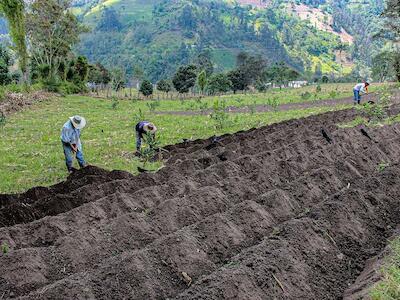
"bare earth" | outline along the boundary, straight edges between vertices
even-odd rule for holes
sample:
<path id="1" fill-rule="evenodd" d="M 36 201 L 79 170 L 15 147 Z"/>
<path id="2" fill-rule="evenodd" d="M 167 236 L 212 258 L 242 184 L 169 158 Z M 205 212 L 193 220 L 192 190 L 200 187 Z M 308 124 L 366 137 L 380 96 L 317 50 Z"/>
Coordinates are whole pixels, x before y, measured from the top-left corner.
<path id="1" fill-rule="evenodd" d="M 170 154 L 166 167 L 154 174 L 133 175 L 119 171 L 110 172 L 92 166 L 76 172 L 66 181 L 49 188 L 34 188 L 21 195 L 0 195 L 0 238 L 3 245 L 8 245 L 9 252 L 0 254 L 0 297 L 6 299 L 267 299 L 338 299 L 351 296 L 347 290 L 362 272 L 368 260 L 379 254 L 386 246 L 388 238 L 400 222 L 400 171 L 398 160 L 400 153 L 400 124 L 366 130 L 367 136 L 357 128 L 339 129 L 335 123 L 353 120 L 356 110 L 344 110 L 223 136 L 218 139 L 200 140 L 166 147 Z M 380 172 L 377 167 L 383 160 L 391 165 Z M 400 113 L 398 106 L 391 109 L 392 114 Z"/>

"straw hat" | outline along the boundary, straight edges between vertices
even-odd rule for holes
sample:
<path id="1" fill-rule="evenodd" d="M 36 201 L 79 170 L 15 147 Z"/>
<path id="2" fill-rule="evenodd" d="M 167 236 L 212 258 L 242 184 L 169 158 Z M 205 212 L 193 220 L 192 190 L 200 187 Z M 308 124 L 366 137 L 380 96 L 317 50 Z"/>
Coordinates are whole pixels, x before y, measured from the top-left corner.
<path id="1" fill-rule="evenodd" d="M 80 116 L 74 116 L 69 118 L 73 125 L 76 129 L 82 129 L 86 126 L 86 122 L 85 118 L 84 118 Z"/>
<path id="2" fill-rule="evenodd" d="M 157 130 L 156 126 L 152 123 L 149 123 L 143 126 L 143 130 L 147 133 L 155 133 Z"/>

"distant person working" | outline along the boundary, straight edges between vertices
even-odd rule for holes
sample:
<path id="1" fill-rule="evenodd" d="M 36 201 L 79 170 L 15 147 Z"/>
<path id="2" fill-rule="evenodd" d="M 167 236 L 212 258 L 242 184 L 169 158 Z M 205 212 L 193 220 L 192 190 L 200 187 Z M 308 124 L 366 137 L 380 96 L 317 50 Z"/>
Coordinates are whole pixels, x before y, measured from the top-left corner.
<path id="1" fill-rule="evenodd" d="M 359 83 L 355 85 L 353 89 L 354 95 L 354 105 L 359 104 L 360 104 L 361 100 L 361 94 L 368 94 L 368 86 L 371 85 L 367 82 L 362 82 L 364 83 Z"/>
<path id="2" fill-rule="evenodd" d="M 83 168 L 87 166 L 83 156 L 82 145 L 80 138 L 81 130 L 85 127 L 86 123 L 85 118 L 78 116 L 73 116 L 64 124 L 61 133 L 61 139 L 65 157 L 65 160 L 68 172 L 71 173 L 74 171 L 73 164 L 73 155 L 75 154 L 76 158 L 78 161 L 80 168 Z"/>
<path id="3" fill-rule="evenodd" d="M 144 135 L 150 134 L 155 135 L 155 134 L 157 130 L 156 126 L 152 123 L 147 121 L 140 121 L 140 122 L 136 124 L 135 128 L 136 132 L 136 153 L 140 155 L 140 151 L 142 142 Z"/>

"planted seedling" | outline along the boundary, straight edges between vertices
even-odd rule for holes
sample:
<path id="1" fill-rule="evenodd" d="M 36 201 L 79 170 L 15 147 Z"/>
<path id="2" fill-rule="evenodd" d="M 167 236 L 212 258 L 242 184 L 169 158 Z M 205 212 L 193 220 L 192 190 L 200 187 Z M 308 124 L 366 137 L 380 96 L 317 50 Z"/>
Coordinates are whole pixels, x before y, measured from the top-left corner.
<path id="1" fill-rule="evenodd" d="M 147 107 L 148 107 L 150 112 L 154 112 L 158 106 L 159 107 L 161 105 L 160 101 L 156 100 L 151 100 L 151 101 L 146 103 Z"/>
<path id="2" fill-rule="evenodd" d="M 385 171 L 384 170 L 388 167 L 389 167 L 390 164 L 385 162 L 382 162 L 378 164 L 377 169 L 379 172 Z"/>
<path id="3" fill-rule="evenodd" d="M 1 111 L 0 112 L 0 127 L 4 127 L 6 123 L 6 118 L 5 114 Z"/>
<path id="4" fill-rule="evenodd" d="M 307 91 L 301 94 L 301 98 L 304 100 L 306 100 L 310 99 L 312 95 L 311 94 L 311 93 Z"/>
<path id="5" fill-rule="evenodd" d="M 113 97 L 112 100 L 112 106 L 111 104 L 112 109 L 116 110 L 118 108 L 119 104 L 119 102 L 117 98 L 115 97 Z"/>
<path id="6" fill-rule="evenodd" d="M 226 110 L 226 105 L 225 101 L 221 100 L 216 100 L 213 105 L 213 111 L 210 115 L 210 118 L 214 121 L 216 125 L 215 124 L 216 129 L 221 129 L 225 127 L 228 121 L 228 113 L 224 110 Z"/>
<path id="7" fill-rule="evenodd" d="M 140 151 L 140 159 L 142 162 L 142 168 L 138 170 L 142 172 L 146 170 L 147 163 L 156 158 L 158 161 L 161 160 L 161 152 L 159 145 L 159 141 L 156 135 L 155 134 L 147 133 L 144 137 L 144 143 L 141 148 Z M 157 158 L 156 155 L 158 152 L 159 156 Z"/>
<path id="8" fill-rule="evenodd" d="M 152 213 L 152 209 L 151 208 L 147 208 L 143 210 L 143 214 L 146 216 L 148 216 Z"/>
<path id="9" fill-rule="evenodd" d="M 249 105 L 250 113 L 253 115 L 256 111 L 256 101 L 254 100 L 252 104 Z"/>
<path id="10" fill-rule="evenodd" d="M 278 101 L 277 97 L 273 97 L 272 99 L 268 99 L 268 105 L 272 107 L 275 112 L 277 111 L 279 105 L 279 101 Z"/>
<path id="11" fill-rule="evenodd" d="M 145 116 L 144 112 L 139 108 L 137 113 L 135 114 L 134 118 L 136 123 L 135 124 L 146 119 Z"/>
<path id="12" fill-rule="evenodd" d="M 5 242 L 3 242 L 1 246 L 1 250 L 3 254 L 7 254 L 9 251 L 9 247 L 7 243 Z"/>
<path id="13" fill-rule="evenodd" d="M 235 101 L 238 105 L 239 106 L 243 103 L 243 99 L 241 98 L 235 98 Z"/>

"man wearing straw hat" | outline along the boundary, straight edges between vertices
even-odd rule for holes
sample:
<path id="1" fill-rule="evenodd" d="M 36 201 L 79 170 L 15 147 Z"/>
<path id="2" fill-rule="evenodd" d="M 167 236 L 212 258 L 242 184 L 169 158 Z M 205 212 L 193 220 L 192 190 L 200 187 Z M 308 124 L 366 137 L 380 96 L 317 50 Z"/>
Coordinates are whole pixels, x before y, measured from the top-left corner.
<path id="1" fill-rule="evenodd" d="M 140 122 L 136 124 L 135 128 L 136 132 L 136 146 L 137 154 L 140 154 L 140 152 L 143 136 L 149 134 L 155 134 L 157 130 L 156 126 L 152 123 L 147 121 L 140 121 Z"/>
<path id="2" fill-rule="evenodd" d="M 85 167 L 87 165 L 84 159 L 82 149 L 82 144 L 80 139 L 81 131 L 85 126 L 86 122 L 85 118 L 78 116 L 74 116 L 69 118 L 69 119 L 63 126 L 61 133 L 61 139 L 65 157 L 66 165 L 69 173 L 73 173 L 73 155 L 75 155 L 81 168 Z"/>

